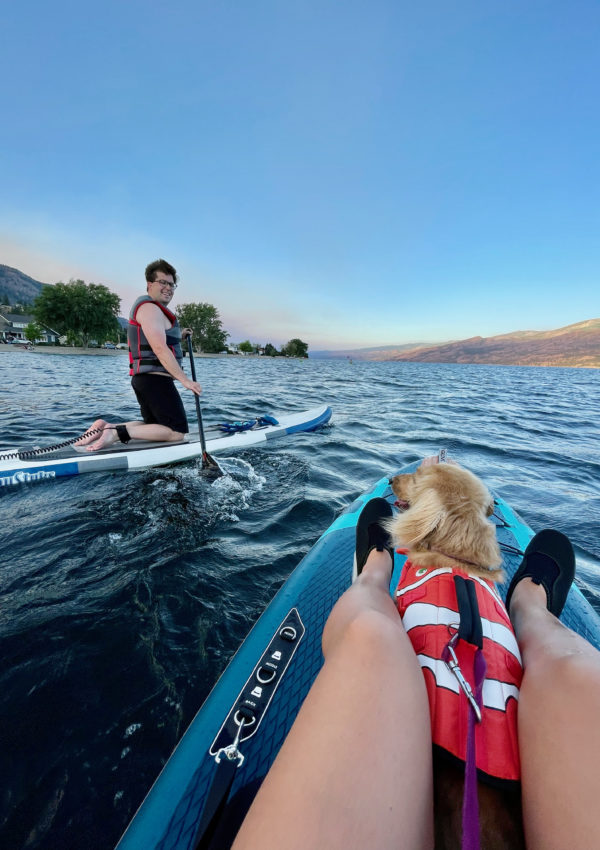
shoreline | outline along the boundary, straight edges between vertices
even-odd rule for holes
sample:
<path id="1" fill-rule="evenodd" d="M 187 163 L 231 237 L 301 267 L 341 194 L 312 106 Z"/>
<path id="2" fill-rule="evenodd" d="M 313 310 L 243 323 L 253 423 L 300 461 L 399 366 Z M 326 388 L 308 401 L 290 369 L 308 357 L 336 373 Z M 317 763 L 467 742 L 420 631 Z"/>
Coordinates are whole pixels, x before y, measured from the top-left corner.
<path id="1" fill-rule="evenodd" d="M 129 351 L 125 350 L 92 348 L 88 349 L 80 347 L 60 346 L 36 346 L 29 351 L 25 346 L 9 344 L 3 345 L 0 344 L 0 354 L 17 353 L 52 355 L 60 355 L 107 356 L 128 356 Z M 234 357 L 236 355 L 200 353 L 194 352 L 194 358 L 221 358 Z M 246 355 L 252 357 L 258 357 L 258 355 Z"/>
<path id="2" fill-rule="evenodd" d="M 110 356 L 128 356 L 128 351 L 112 349 L 87 349 L 79 347 L 59 346 L 40 346 L 28 351 L 24 346 L 8 344 L 4 345 L 0 344 L 0 354 L 28 354 L 56 355 Z M 441 365 L 507 366 L 512 367 L 545 368 L 600 369 L 600 363 L 471 363 L 467 362 L 455 363 L 448 361 L 440 361 Z M 270 357 L 255 354 L 235 355 L 223 353 L 210 353 L 194 352 L 194 359 L 226 359 L 242 361 L 248 359 L 273 360 L 281 361 L 292 360 L 304 360 L 338 362 L 344 362 L 347 358 L 324 358 Z M 355 359 L 353 365 L 360 363 L 391 363 L 396 362 L 411 363 L 415 365 L 433 365 L 423 361 L 372 361 Z M 187 356 L 185 351 L 184 362 Z"/>
<path id="3" fill-rule="evenodd" d="M 17 353 L 52 355 L 112 356 L 129 356 L 128 350 L 107 349 L 64 346 L 36 346 L 32 349 L 27 349 L 24 345 L 0 344 L 0 354 Z M 252 354 L 234 355 L 236 354 L 194 352 L 194 359 L 228 359 L 242 361 L 248 359 L 273 360 L 283 361 L 288 360 L 305 360 L 311 358 L 287 357 L 269 357 L 264 355 Z M 187 351 L 184 351 L 184 363 L 188 356 Z"/>
<path id="4" fill-rule="evenodd" d="M 30 354 L 44 354 L 49 355 L 53 354 L 68 355 L 98 355 L 102 356 L 127 355 L 128 351 L 117 350 L 87 349 L 75 347 L 59 346 L 37 346 L 32 349 L 28 349 L 20 345 L 0 345 L 0 354 L 5 353 L 14 353 L 18 352 Z"/>

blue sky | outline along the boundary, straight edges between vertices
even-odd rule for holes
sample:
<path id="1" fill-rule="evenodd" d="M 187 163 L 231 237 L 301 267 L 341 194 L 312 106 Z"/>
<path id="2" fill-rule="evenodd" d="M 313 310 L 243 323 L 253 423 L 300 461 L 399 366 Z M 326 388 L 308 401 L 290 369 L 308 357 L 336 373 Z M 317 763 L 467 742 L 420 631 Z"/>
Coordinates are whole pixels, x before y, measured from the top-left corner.
<path id="1" fill-rule="evenodd" d="M 246 0 L 143 2 L 139 0 L 105 0 L 101 3 L 25 1 L 4 6 L 1 16 L 0 261 L 47 283 L 76 277 L 107 285 L 122 297 L 124 313 L 143 288 L 143 267 L 159 255 L 176 265 L 181 277 L 176 302 L 207 301 L 216 305 L 232 340 L 281 343 L 298 335 L 314 349 L 444 340 L 562 326 L 600 315 L 597 298 L 600 257 L 600 114 L 598 109 L 600 6 L 597 2 L 483 0 L 407 2 L 403 0 Z"/>

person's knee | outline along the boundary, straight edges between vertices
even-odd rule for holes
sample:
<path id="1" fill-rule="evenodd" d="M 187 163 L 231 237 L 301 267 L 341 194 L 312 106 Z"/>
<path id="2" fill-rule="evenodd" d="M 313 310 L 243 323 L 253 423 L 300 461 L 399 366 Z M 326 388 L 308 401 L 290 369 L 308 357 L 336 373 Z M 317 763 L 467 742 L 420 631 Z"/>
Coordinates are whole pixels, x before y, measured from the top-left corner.
<path id="1" fill-rule="evenodd" d="M 360 612 L 347 623 L 338 645 L 343 644 L 346 649 L 354 654 L 358 658 L 365 658 L 372 655 L 376 657 L 390 653 L 390 646 L 394 647 L 401 636 L 402 625 L 399 617 L 397 623 L 392 622 L 389 617 L 375 610 L 368 610 Z"/>
<path id="2" fill-rule="evenodd" d="M 551 677 L 551 681 L 558 687 L 566 689 L 576 695 L 586 691 L 594 690 L 600 694 L 600 654 L 584 653 L 575 650 L 552 660 L 548 665 L 547 674 Z"/>
<path id="3" fill-rule="evenodd" d="M 597 704 L 600 712 L 600 655 L 584 653 L 574 650 L 558 654 L 550 652 L 541 654 L 534 664 L 526 665 L 522 689 L 528 700 L 534 694 L 534 703 L 548 706 L 559 695 L 566 698 L 559 701 L 568 705 L 571 698 L 578 700 L 578 695 L 585 694 L 588 702 Z"/>

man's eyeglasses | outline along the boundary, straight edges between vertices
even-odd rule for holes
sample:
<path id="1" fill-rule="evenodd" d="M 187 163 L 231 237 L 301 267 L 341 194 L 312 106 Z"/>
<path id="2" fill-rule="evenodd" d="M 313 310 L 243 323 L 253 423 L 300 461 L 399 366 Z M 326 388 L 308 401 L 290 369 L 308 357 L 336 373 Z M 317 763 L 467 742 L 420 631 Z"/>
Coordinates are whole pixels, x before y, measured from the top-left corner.
<path id="1" fill-rule="evenodd" d="M 174 290 L 177 288 L 177 284 L 169 281 L 161 280 L 159 280 L 161 279 L 153 281 L 153 282 L 159 285 L 164 288 L 164 287 L 168 287 Z"/>

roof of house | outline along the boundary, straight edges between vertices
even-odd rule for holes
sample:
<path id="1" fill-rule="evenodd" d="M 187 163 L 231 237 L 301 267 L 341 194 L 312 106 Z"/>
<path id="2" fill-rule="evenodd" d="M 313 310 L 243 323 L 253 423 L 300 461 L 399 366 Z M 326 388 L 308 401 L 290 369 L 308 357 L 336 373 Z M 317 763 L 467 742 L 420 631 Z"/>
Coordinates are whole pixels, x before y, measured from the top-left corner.
<path id="1" fill-rule="evenodd" d="M 11 323 L 17 322 L 18 323 L 24 323 L 28 324 L 36 321 L 34 316 L 25 314 L 10 313 L 6 313 L 1 316 Z"/>
<path id="2" fill-rule="evenodd" d="M 0 325 L 7 326 L 13 326 L 16 324 L 25 324 L 36 323 L 41 326 L 44 330 L 53 334 L 59 337 L 59 333 L 44 323 L 37 322 L 34 316 L 24 314 L 8 313 L 0 313 Z"/>

